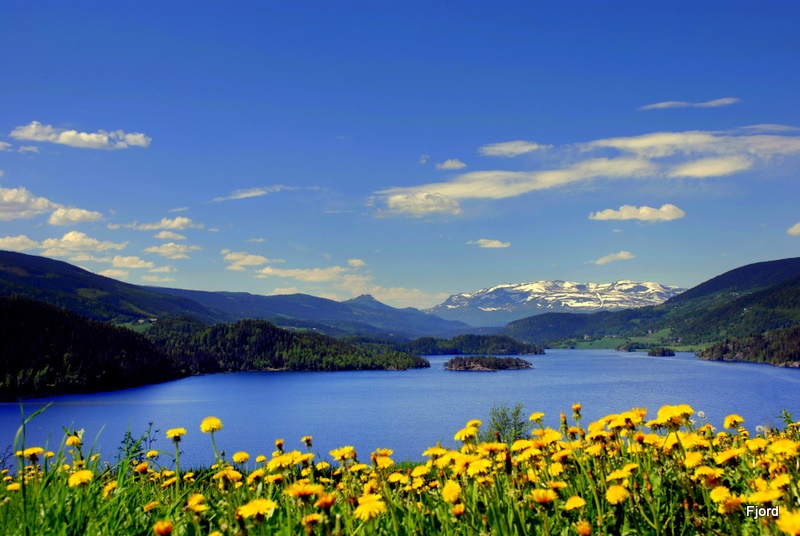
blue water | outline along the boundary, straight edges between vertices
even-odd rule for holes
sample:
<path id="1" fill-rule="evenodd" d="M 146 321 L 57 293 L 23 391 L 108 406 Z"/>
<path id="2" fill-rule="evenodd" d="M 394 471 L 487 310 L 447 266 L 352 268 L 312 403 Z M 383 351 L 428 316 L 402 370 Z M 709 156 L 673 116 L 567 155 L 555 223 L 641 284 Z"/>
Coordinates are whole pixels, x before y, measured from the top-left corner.
<path id="1" fill-rule="evenodd" d="M 62 426 L 85 429 L 86 445 L 94 443 L 105 459 L 115 459 L 118 444 L 128 429 L 140 435 L 151 420 L 160 431 L 154 447 L 171 453 L 173 446 L 163 437 L 167 428 L 184 427 L 189 431 L 182 445 L 182 467 L 208 465 L 214 460 L 209 437 L 198 430 L 201 419 L 212 414 L 222 419 L 225 428 L 216 435 L 218 446 L 230 454 L 238 450 L 270 456 L 275 438 L 285 438 L 287 449 L 304 449 L 299 438 L 312 434 L 314 441 L 313 451 L 325 459 L 330 449 L 353 444 L 363 460 L 377 447 L 394 448 L 396 460 L 421 458 L 421 452 L 438 441 L 453 446 L 453 435 L 471 418 L 487 419 L 492 404 L 523 402 L 527 412 L 545 411 L 545 424 L 557 428 L 561 410 L 570 415 L 572 402 L 581 401 L 586 422 L 634 407 L 648 407 L 652 418 L 661 405 L 686 403 L 705 414 L 707 420 L 718 427 L 728 413 L 742 414 L 750 431 L 758 425 L 780 425 L 779 412 L 785 408 L 800 418 L 800 371 L 755 364 L 704 362 L 689 354 L 660 358 L 634 353 L 594 350 L 549 350 L 546 356 L 527 356 L 535 368 L 528 370 L 492 372 L 450 372 L 442 369 L 446 357 L 430 357 L 432 368 L 395 372 L 385 371 L 286 373 L 236 373 L 193 377 L 157 385 L 93 395 L 76 395 L 28 401 L 24 410 L 29 414 L 51 401 L 53 405 L 31 422 L 27 430 L 27 446 L 46 445 L 55 450 L 63 438 Z M 0 451 L 11 444 L 20 422 L 19 404 L 0 404 Z"/>

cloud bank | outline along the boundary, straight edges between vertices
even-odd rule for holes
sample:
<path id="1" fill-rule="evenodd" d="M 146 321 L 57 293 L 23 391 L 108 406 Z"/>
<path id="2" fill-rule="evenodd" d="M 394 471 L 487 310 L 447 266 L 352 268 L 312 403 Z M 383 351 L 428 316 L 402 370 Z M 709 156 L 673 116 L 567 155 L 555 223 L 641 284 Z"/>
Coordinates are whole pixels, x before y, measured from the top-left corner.
<path id="1" fill-rule="evenodd" d="M 17 127 L 10 133 L 10 137 L 20 140 L 46 142 L 80 148 L 113 150 L 116 149 L 125 149 L 131 147 L 148 147 L 151 142 L 151 138 L 142 133 L 127 133 L 121 130 L 107 132 L 102 130 L 93 133 L 81 132 L 45 125 L 35 120 L 27 125 Z"/>
<path id="2" fill-rule="evenodd" d="M 647 206 L 637 207 L 630 205 L 622 205 L 619 210 L 607 209 L 588 215 L 591 220 L 636 220 L 652 222 L 660 222 L 669 221 L 685 217 L 685 212 L 673 204 L 665 204 L 658 208 L 649 207 Z"/>

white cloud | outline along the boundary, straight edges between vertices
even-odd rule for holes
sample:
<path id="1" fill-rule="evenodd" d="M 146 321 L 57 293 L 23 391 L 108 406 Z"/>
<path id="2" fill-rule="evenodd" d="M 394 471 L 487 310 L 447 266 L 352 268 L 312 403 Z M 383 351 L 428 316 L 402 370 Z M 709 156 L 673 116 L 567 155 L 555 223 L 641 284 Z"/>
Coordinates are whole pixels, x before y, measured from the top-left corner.
<path id="1" fill-rule="evenodd" d="M 363 260 L 356 258 L 351 258 L 353 259 L 348 259 L 348 265 L 351 267 L 356 267 L 354 268 L 362 267 L 366 266 L 366 264 Z"/>
<path id="2" fill-rule="evenodd" d="M 257 238 L 251 238 L 246 241 L 248 242 L 257 243 L 261 243 L 266 242 L 266 239 L 259 237 Z"/>
<path id="3" fill-rule="evenodd" d="M 698 108 L 709 108 L 727 106 L 738 103 L 741 99 L 733 97 L 729 97 L 727 98 L 721 98 L 703 102 L 668 101 L 660 102 L 639 107 L 637 110 L 642 111 L 656 109 L 679 108 L 691 107 Z"/>
<path id="4" fill-rule="evenodd" d="M 456 200 L 441 194 L 422 191 L 413 191 L 409 193 L 402 193 L 403 189 L 397 189 L 398 193 L 392 194 L 390 189 L 378 194 L 384 193 L 389 194 L 385 199 L 388 213 L 404 214 L 416 217 L 422 217 L 434 214 L 459 214 L 461 211 L 459 204 Z"/>
<path id="5" fill-rule="evenodd" d="M 122 149 L 135 146 L 146 147 L 150 144 L 151 138 L 141 133 L 126 133 L 121 130 L 108 132 L 102 130 L 92 133 L 81 132 L 45 125 L 37 121 L 33 121 L 29 124 L 15 128 L 9 135 L 15 139 L 33 141 L 48 142 L 80 148 L 101 149 Z"/>
<path id="6" fill-rule="evenodd" d="M 226 268 L 229 270 L 238 271 L 244 271 L 246 266 L 261 266 L 269 263 L 284 262 L 279 259 L 272 259 L 259 255 L 250 254 L 246 252 L 235 252 L 224 248 L 220 253 L 224 255 L 224 259 L 230 263 Z"/>
<path id="7" fill-rule="evenodd" d="M 78 208 L 71 208 L 63 207 L 57 209 L 53 212 L 48 220 L 49 224 L 58 226 L 63 225 L 70 225 L 75 223 L 90 222 L 98 221 L 104 219 L 101 213 Z"/>
<path id="8" fill-rule="evenodd" d="M 289 187 L 282 185 L 273 185 L 275 186 L 257 187 L 246 189 L 235 190 L 227 196 L 218 197 L 211 200 L 214 202 L 218 202 L 232 200 L 237 200 L 263 196 L 284 190 L 296 190 L 297 188 L 293 187 Z"/>
<path id="9" fill-rule="evenodd" d="M 800 236 L 800 222 L 798 222 L 791 227 L 787 230 L 787 234 L 795 236 Z"/>
<path id="10" fill-rule="evenodd" d="M 145 249 L 144 251 L 148 253 L 155 253 L 164 257 L 174 259 L 186 259 L 191 258 L 186 254 L 192 251 L 196 251 L 202 249 L 198 246 L 173 243 L 172 241 L 159 246 L 152 246 Z"/>
<path id="11" fill-rule="evenodd" d="M 120 243 L 116 243 L 108 241 L 100 241 L 94 238 L 89 237 L 84 233 L 76 231 L 71 231 L 58 238 L 48 238 L 42 242 L 41 247 L 45 250 L 42 254 L 46 256 L 61 256 L 83 251 L 91 251 L 98 252 L 114 250 L 122 250 L 127 246 L 127 242 Z"/>
<path id="12" fill-rule="evenodd" d="M 545 150 L 553 147 L 550 145 L 545 145 L 534 142 L 519 140 L 511 141 L 489 144 L 483 146 L 478 149 L 478 153 L 484 156 L 494 156 L 512 158 L 524 154 L 536 151 Z"/>
<path id="13" fill-rule="evenodd" d="M 337 266 L 333 266 L 322 268 L 298 269 L 281 269 L 268 266 L 256 271 L 258 272 L 256 277 L 263 278 L 274 276 L 294 279 L 298 281 L 311 282 L 328 282 L 341 279 L 343 274 L 348 271 L 348 267 Z"/>
<path id="14" fill-rule="evenodd" d="M 285 295 L 302 293 L 302 289 L 298 287 L 294 286 L 292 287 L 281 287 L 273 289 L 268 295 Z"/>
<path id="15" fill-rule="evenodd" d="M 430 157 L 430 155 L 425 154 L 420 156 L 418 162 L 420 165 L 424 165 L 425 164 L 429 161 Z"/>
<path id="16" fill-rule="evenodd" d="M 169 209 L 168 212 L 173 213 L 179 212 L 183 212 L 189 210 L 189 207 L 176 207 L 178 208 Z"/>
<path id="17" fill-rule="evenodd" d="M 112 258 L 112 266 L 116 268 L 124 268 L 135 269 L 150 268 L 154 268 L 154 263 L 150 261 L 146 261 L 136 256 L 120 256 L 118 255 Z"/>
<path id="18" fill-rule="evenodd" d="M 18 150 L 18 152 L 23 154 L 28 153 L 39 153 L 39 148 L 36 146 L 20 146 Z"/>
<path id="19" fill-rule="evenodd" d="M 0 249 L 4 250 L 19 251 L 23 251 L 40 248 L 40 244 L 24 235 L 19 235 L 17 236 L 8 236 L 0 238 Z"/>
<path id="20" fill-rule="evenodd" d="M 685 217 L 685 212 L 676 206 L 671 204 L 665 204 L 658 208 L 649 207 L 647 206 L 637 207 L 630 205 L 622 205 L 619 210 L 607 209 L 588 215 L 591 220 L 637 220 L 653 222 L 658 222 L 669 221 Z"/>
<path id="21" fill-rule="evenodd" d="M 626 260 L 635 258 L 635 255 L 630 252 L 626 251 L 620 251 L 620 252 L 607 255 L 600 258 L 596 260 L 590 262 L 594 264 L 600 265 L 604 265 L 609 263 L 618 261 L 622 260 Z"/>
<path id="22" fill-rule="evenodd" d="M 467 166 L 465 163 L 458 159 L 449 159 L 441 163 L 436 164 L 436 169 L 443 170 L 450 170 L 461 169 Z"/>
<path id="23" fill-rule="evenodd" d="M 177 271 L 177 269 L 169 265 L 164 266 L 152 268 L 148 270 L 149 272 L 154 273 L 172 273 L 176 271 Z"/>
<path id="24" fill-rule="evenodd" d="M 473 245 L 477 245 L 481 248 L 507 248 L 512 244 L 509 242 L 502 242 L 498 240 L 492 239 L 487 239 L 483 238 L 481 239 L 468 241 L 467 244 Z"/>
<path id="25" fill-rule="evenodd" d="M 44 213 L 54 211 L 62 206 L 49 200 L 43 197 L 37 197 L 24 187 L 14 188 L 4 188 L 0 187 L 0 220 L 10 220 L 31 218 Z"/>
<path id="26" fill-rule="evenodd" d="M 98 275 L 121 280 L 127 280 L 129 272 L 125 270 L 113 269 L 108 269 L 97 273 Z"/>
<path id="27" fill-rule="evenodd" d="M 203 224 L 194 223 L 190 218 L 179 216 L 172 219 L 167 218 L 163 218 L 158 222 L 149 223 L 137 225 L 133 223 L 133 228 L 140 230 L 157 230 L 161 229 L 174 230 L 180 230 L 192 228 L 204 228 Z"/>
<path id="28" fill-rule="evenodd" d="M 673 177 L 703 178 L 724 176 L 750 169 L 754 164 L 753 160 L 742 156 L 731 156 L 733 157 L 713 158 L 706 158 L 697 160 L 676 166 L 667 175 Z"/>
<path id="29" fill-rule="evenodd" d="M 170 231 L 161 231 L 153 237 L 162 240 L 185 240 L 186 236 Z"/>
<path id="30" fill-rule="evenodd" d="M 152 276 L 142 275 L 141 280 L 148 282 L 156 283 L 161 282 L 168 282 L 175 281 L 175 278 L 167 277 L 156 276 Z"/>
<path id="31" fill-rule="evenodd" d="M 112 261 L 111 257 L 101 257 L 88 253 L 84 252 L 80 252 L 75 254 L 68 257 L 68 260 L 72 262 L 89 262 L 108 263 Z"/>
<path id="32" fill-rule="evenodd" d="M 7 142 L 0 141 L 0 152 L 4 152 L 11 151 L 12 144 L 11 144 Z"/>

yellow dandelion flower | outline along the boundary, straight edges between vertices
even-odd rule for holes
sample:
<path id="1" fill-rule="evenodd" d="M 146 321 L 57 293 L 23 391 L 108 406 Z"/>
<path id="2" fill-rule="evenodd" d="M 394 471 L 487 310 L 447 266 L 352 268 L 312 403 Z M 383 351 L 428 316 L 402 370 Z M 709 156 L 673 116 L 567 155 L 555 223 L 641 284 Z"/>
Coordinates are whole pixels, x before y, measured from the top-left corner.
<path id="1" fill-rule="evenodd" d="M 591 525 L 588 521 L 584 520 L 580 520 L 574 524 L 576 531 L 579 536 L 590 536 L 592 530 Z"/>
<path id="2" fill-rule="evenodd" d="M 740 415 L 736 414 L 731 414 L 726 416 L 723 423 L 724 428 L 733 429 L 737 427 L 745 421 Z"/>
<path id="3" fill-rule="evenodd" d="M 550 489 L 536 489 L 531 492 L 531 497 L 534 502 L 541 504 L 547 504 L 552 502 L 556 500 L 558 496 L 554 490 Z"/>
<path id="4" fill-rule="evenodd" d="M 258 463 L 265 463 L 267 460 L 266 456 L 262 455 L 258 455 L 255 460 L 257 464 Z"/>
<path id="5" fill-rule="evenodd" d="M 305 445 L 309 448 L 313 447 L 312 446 L 312 436 L 308 435 L 301 437 L 301 442 L 305 443 Z"/>
<path id="6" fill-rule="evenodd" d="M 244 463 L 248 461 L 250 457 L 248 453 L 243 451 L 239 451 L 235 453 L 234 453 L 232 458 L 234 462 L 240 464 Z"/>
<path id="7" fill-rule="evenodd" d="M 248 518 L 254 517 L 258 522 L 271 515 L 274 510 L 278 508 L 278 504 L 273 501 L 268 499 L 255 499 L 239 507 L 236 511 L 237 517 Z"/>
<path id="8" fill-rule="evenodd" d="M 724 515 L 740 512 L 741 508 L 741 504 L 745 502 L 745 498 L 742 496 L 734 496 L 732 495 L 718 506 L 717 512 Z"/>
<path id="9" fill-rule="evenodd" d="M 386 511 L 386 507 L 380 495 L 374 494 L 368 494 L 358 498 L 358 506 L 353 514 L 360 520 L 367 521 L 376 517 Z"/>
<path id="10" fill-rule="evenodd" d="M 455 503 L 459 498 L 461 491 L 461 486 L 456 482 L 452 480 L 448 480 L 445 484 L 442 490 L 442 496 L 445 501 L 451 503 Z"/>
<path id="11" fill-rule="evenodd" d="M 67 437 L 66 441 L 66 445 L 71 447 L 80 446 L 81 446 L 82 442 L 80 437 L 77 435 L 71 435 Z"/>
<path id="12" fill-rule="evenodd" d="M 171 522 L 167 520 L 162 520 L 156 522 L 153 528 L 154 533 L 158 536 L 166 536 L 172 534 L 173 526 Z"/>
<path id="13" fill-rule="evenodd" d="M 196 514 L 198 514 L 204 511 L 208 510 L 209 507 L 205 504 L 205 499 L 203 495 L 199 493 L 195 493 L 187 501 L 187 508 Z"/>
<path id="14" fill-rule="evenodd" d="M 308 500 L 311 496 L 316 495 L 318 496 L 324 492 L 324 486 L 317 484 L 311 484 L 307 482 L 298 481 L 284 490 L 284 494 L 288 495 L 295 498 L 298 498 L 304 501 Z"/>
<path id="15" fill-rule="evenodd" d="M 335 501 L 335 493 L 329 494 L 320 494 L 317 500 L 314 504 L 315 508 L 320 508 L 327 511 L 332 507 Z"/>
<path id="16" fill-rule="evenodd" d="M 778 439 L 771 444 L 768 448 L 768 451 L 773 454 L 786 457 L 791 457 L 796 456 L 799 444 L 789 439 Z"/>
<path id="17" fill-rule="evenodd" d="M 729 499 L 732 495 L 729 489 L 725 486 L 717 486 L 710 492 L 709 496 L 712 501 L 716 503 L 723 503 Z"/>
<path id="18" fill-rule="evenodd" d="M 175 442 L 179 442 L 182 436 L 187 434 L 187 430 L 181 427 L 177 428 L 168 429 L 166 433 L 166 438 L 171 439 Z M 221 423 L 220 426 L 221 428 Z"/>
<path id="19" fill-rule="evenodd" d="M 375 460 L 376 465 L 378 469 L 386 469 L 394 465 L 394 461 L 387 456 L 377 456 Z"/>
<path id="20" fill-rule="evenodd" d="M 321 514 L 315 513 L 307 515 L 300 521 L 303 526 L 312 526 L 317 524 L 321 522 L 322 518 Z"/>
<path id="21" fill-rule="evenodd" d="M 23 453 L 23 457 L 28 458 L 31 462 L 35 463 L 38 459 L 38 457 L 44 453 L 44 449 L 40 447 L 32 447 L 24 450 Z"/>
<path id="22" fill-rule="evenodd" d="M 146 457 L 151 459 L 156 458 L 159 456 L 159 452 L 156 450 L 150 450 L 146 452 Z"/>
<path id="23" fill-rule="evenodd" d="M 112 481 L 105 485 L 103 491 L 103 498 L 108 498 L 111 493 L 115 490 L 117 486 L 117 482 L 116 481 Z"/>
<path id="24" fill-rule="evenodd" d="M 462 502 L 453 506 L 451 511 L 454 516 L 459 517 L 464 514 L 465 510 L 465 506 Z"/>
<path id="25" fill-rule="evenodd" d="M 586 501 L 579 496 L 571 496 L 566 502 L 564 507 L 566 511 L 570 511 L 576 509 L 581 508 L 586 505 Z"/>
<path id="26" fill-rule="evenodd" d="M 529 421 L 535 422 L 540 424 L 542 420 L 545 415 L 543 412 L 533 412 L 529 417 Z"/>
<path id="27" fill-rule="evenodd" d="M 414 477 L 420 477 L 428 474 L 430 470 L 429 466 L 423 465 L 419 465 L 412 470 L 411 476 Z"/>
<path id="28" fill-rule="evenodd" d="M 152 501 L 144 506 L 143 508 L 143 512 L 147 512 L 158 506 L 160 504 L 159 501 Z"/>
<path id="29" fill-rule="evenodd" d="M 785 533 L 795 536 L 800 536 L 800 510 L 790 510 L 782 509 L 776 522 L 779 529 Z"/>
<path id="30" fill-rule="evenodd" d="M 76 472 L 69 477 L 68 482 L 69 487 L 74 488 L 80 486 L 85 485 L 92 481 L 94 477 L 94 473 L 89 470 L 82 470 Z"/>
<path id="31" fill-rule="evenodd" d="M 177 477 L 171 477 L 163 482 L 161 485 L 161 488 L 164 489 L 176 483 L 177 481 Z"/>
<path id="32" fill-rule="evenodd" d="M 209 416 L 204 419 L 201 423 L 200 428 L 201 432 L 206 433 L 213 433 L 219 431 L 223 428 L 223 424 L 219 418 L 213 416 Z"/>
<path id="33" fill-rule="evenodd" d="M 791 479 L 790 475 L 786 474 L 781 474 L 773 479 L 769 484 L 770 489 L 782 489 L 787 487 L 791 484 Z"/>
<path id="34" fill-rule="evenodd" d="M 615 505 L 623 502 L 631 495 L 626 488 L 620 485 L 613 485 L 608 488 L 605 495 L 606 499 L 610 504 Z"/>
<path id="35" fill-rule="evenodd" d="M 746 452 L 746 447 L 741 447 L 739 448 L 735 448 L 727 449 L 714 456 L 714 460 L 717 465 L 723 465 L 734 460 Z"/>
<path id="36" fill-rule="evenodd" d="M 19 491 L 21 488 L 21 484 L 16 482 L 7 485 L 6 488 L 7 491 Z"/>
<path id="37" fill-rule="evenodd" d="M 476 437 L 478 432 L 478 428 L 474 427 L 470 427 L 468 426 L 458 431 L 454 436 L 454 440 L 459 441 L 465 441 L 472 438 Z"/>
<path id="38" fill-rule="evenodd" d="M 687 452 L 684 461 L 684 466 L 689 469 L 691 469 L 699 465 L 702 461 L 703 456 L 702 453 L 693 451 L 691 452 Z"/>
<path id="39" fill-rule="evenodd" d="M 763 490 L 761 491 L 757 491 L 746 496 L 746 502 L 753 504 L 769 503 L 775 501 L 783 496 L 783 492 L 779 490 Z"/>
<path id="40" fill-rule="evenodd" d="M 466 425 L 466 427 L 471 427 L 478 428 L 482 425 L 482 421 L 477 419 L 473 419 L 469 421 L 468 421 Z"/>

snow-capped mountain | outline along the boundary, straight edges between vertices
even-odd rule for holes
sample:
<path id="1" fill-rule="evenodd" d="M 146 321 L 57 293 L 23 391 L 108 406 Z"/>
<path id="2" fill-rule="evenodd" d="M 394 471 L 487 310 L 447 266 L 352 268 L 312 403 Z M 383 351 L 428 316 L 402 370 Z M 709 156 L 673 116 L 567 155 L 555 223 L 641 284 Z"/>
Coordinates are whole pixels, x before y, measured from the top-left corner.
<path id="1" fill-rule="evenodd" d="M 687 289 L 650 282 L 639 282 L 624 280 L 608 283 L 577 283 L 557 281 L 539 281 L 516 284 L 504 284 L 470 293 L 464 293 L 450 296 L 445 302 L 425 311 L 445 319 L 462 321 L 474 326 L 492 326 L 503 325 L 514 320 L 548 312 L 566 312 L 589 313 L 604 310 L 614 310 L 659 304 Z"/>

